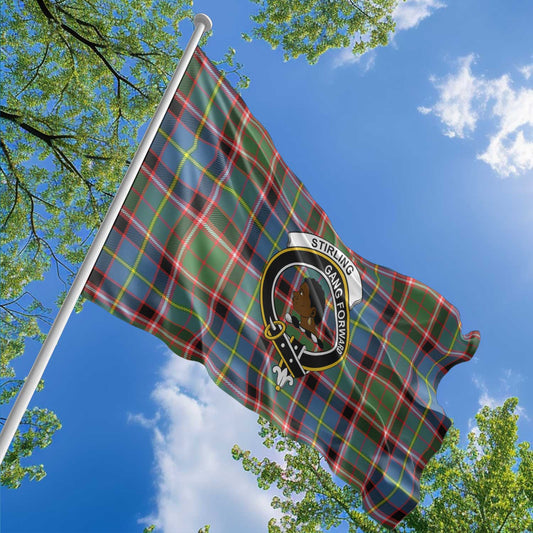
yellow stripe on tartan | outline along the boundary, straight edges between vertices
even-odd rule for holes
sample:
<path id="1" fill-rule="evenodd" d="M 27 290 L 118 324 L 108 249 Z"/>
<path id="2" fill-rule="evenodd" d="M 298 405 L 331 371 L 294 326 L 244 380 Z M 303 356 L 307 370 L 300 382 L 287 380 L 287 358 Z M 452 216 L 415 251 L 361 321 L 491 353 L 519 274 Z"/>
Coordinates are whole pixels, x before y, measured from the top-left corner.
<path id="1" fill-rule="evenodd" d="M 387 473 L 379 471 L 388 479 L 391 485 L 394 485 L 394 490 L 391 490 L 387 496 L 384 496 L 380 491 L 381 500 L 372 507 L 367 509 L 366 512 L 370 514 L 377 510 L 385 503 L 391 500 L 392 496 L 399 490 L 401 489 L 401 483 L 391 478 Z M 409 498 L 417 504 L 419 502 L 419 498 L 416 498 L 414 493 L 409 493 Z M 402 470 L 402 477 L 405 473 L 405 470 Z M 406 493 L 402 489 L 402 493 Z M 394 508 L 396 506 L 393 504 Z"/>
<path id="2" fill-rule="evenodd" d="M 392 497 L 401 487 L 401 479 L 397 481 L 391 478 L 386 471 L 384 471 L 375 464 L 374 468 L 380 472 L 384 477 L 388 479 L 395 488 L 386 496 L 382 496 L 382 500 L 374 505 L 374 506 L 366 511 L 371 513 L 379 509 L 384 503 L 389 501 Z M 412 451 L 412 443 L 417 441 L 422 427 L 427 418 L 427 414 L 430 410 L 429 406 L 425 408 L 423 416 L 420 419 L 417 427 L 408 449 L 409 453 L 406 452 L 401 471 L 403 476 L 406 472 L 406 466 Z M 376 336 L 382 344 L 387 346 L 387 350 L 390 348 L 409 363 L 413 363 L 411 359 L 403 354 L 397 347 L 372 329 L 364 325 L 359 325 L 362 329 Z M 375 288 L 365 307 L 373 300 L 379 286 L 379 270 L 378 265 L 375 265 L 373 270 L 377 281 Z M 409 365 L 416 373 L 435 394 L 436 391 L 428 381 L 426 376 L 420 373 L 418 367 L 414 365 Z M 411 494 L 410 498 L 415 499 L 414 494 Z M 362 312 L 360 316 L 364 313 Z"/>
<path id="3" fill-rule="evenodd" d="M 406 356 L 403 352 L 387 339 L 378 333 L 372 328 L 366 325 L 360 323 L 359 321 L 351 320 L 352 325 L 358 324 L 357 327 L 371 334 L 380 340 L 381 344 L 386 346 L 387 349 L 390 349 L 398 355 L 402 357 L 405 361 L 409 363 L 413 371 L 415 371 L 420 378 L 425 381 L 433 392 L 436 392 L 435 388 L 427 380 L 425 374 L 421 374 L 417 366 L 412 364 L 413 363 L 412 359 L 408 356 Z"/>
<path id="4" fill-rule="evenodd" d="M 407 362 L 411 368 L 416 373 L 418 377 L 425 381 L 433 393 L 436 393 L 436 389 L 426 379 L 428 373 L 423 375 L 416 364 L 414 366 L 412 358 L 406 355 L 388 339 L 377 332 L 371 327 L 365 324 L 360 322 L 359 317 L 362 317 L 367 307 L 373 299 L 378 290 L 380 284 L 379 265 L 375 265 L 373 269 L 376 277 L 376 282 L 375 287 L 370 297 L 366 300 L 357 320 L 351 320 L 351 322 L 354 326 L 352 335 L 356 334 L 354 329 L 359 328 L 371 334 L 381 341 L 379 342 L 385 346 L 387 350 L 390 349 Z M 404 312 L 403 318 L 408 321 L 407 316 Z M 413 320 L 409 320 L 409 324 L 412 325 Z M 454 336 L 454 341 L 455 343 L 456 336 Z"/>
<path id="5" fill-rule="evenodd" d="M 341 369 L 338 373 L 337 379 L 334 385 L 331 389 L 330 393 L 324 408 L 318 420 L 318 424 L 316 433 L 312 442 L 312 446 L 316 447 L 317 440 L 319 432 L 320 426 L 327 427 L 324 423 L 324 418 L 327 412 L 330 408 L 329 405 L 332 399 L 336 394 L 337 389 L 342 378 L 344 373 L 344 367 L 346 362 L 346 358 L 343 358 L 341 365 Z M 332 434 L 336 434 L 333 431 Z"/>
<path id="6" fill-rule="evenodd" d="M 165 139 L 184 156 L 184 161 L 186 158 L 195 166 L 199 169 L 220 188 L 225 192 L 233 195 L 239 204 L 253 221 L 257 227 L 261 229 L 262 235 L 268 239 L 274 248 L 276 245 L 276 241 L 266 232 L 264 227 L 257 218 L 253 211 L 245 202 L 241 195 L 230 186 L 220 180 L 216 175 L 212 173 L 201 163 L 197 161 L 190 155 L 193 150 L 185 151 L 171 136 L 167 136 L 165 132 L 160 132 Z"/>
<path id="7" fill-rule="evenodd" d="M 376 467 L 391 483 L 391 485 L 394 485 L 394 490 L 391 490 L 386 497 L 382 495 L 382 500 L 366 511 L 371 513 L 378 509 L 386 502 L 388 502 L 401 487 L 401 483 L 403 476 L 407 473 L 406 466 L 408 461 L 409 461 L 412 450 L 412 446 L 409 444 L 408 453 L 405 453 L 405 457 L 401 469 L 401 475 L 399 480 L 394 480 L 389 476 L 387 471 L 383 471 Z M 411 444 L 417 441 L 420 433 L 420 430 L 427 418 L 427 412 L 431 410 L 428 406 L 424 411 L 424 415 L 420 418 L 418 426 L 411 441 Z M 410 498 L 418 504 L 419 499 L 415 498 L 415 494 L 411 493 Z"/>
<path id="8" fill-rule="evenodd" d="M 436 361 L 434 361 L 434 363 L 428 372 L 429 376 L 438 364 L 440 367 L 440 363 L 448 357 L 450 356 L 454 346 L 457 340 L 457 338 L 460 333 L 460 328 L 458 327 L 455 332 L 452 342 L 450 345 L 450 347 L 444 354 L 441 358 Z"/>
<path id="9" fill-rule="evenodd" d="M 352 341 L 358 327 L 360 327 L 366 331 L 372 332 L 372 328 L 360 326 L 361 318 L 364 315 L 367 308 L 373 300 L 378 290 L 380 284 L 379 282 L 378 265 L 374 265 L 374 272 L 376 276 L 376 282 L 373 290 L 369 298 L 364 298 L 364 304 L 362 308 L 359 312 L 356 320 L 350 320 L 351 324 L 353 325 L 350 342 Z"/>
<path id="10" fill-rule="evenodd" d="M 149 280 L 137 272 L 136 271 L 135 276 L 142 281 L 163 300 L 169 304 L 172 307 L 178 310 L 183 311 L 195 317 L 202 325 L 204 330 L 214 339 L 229 351 L 235 350 L 228 344 L 218 338 L 210 328 L 204 317 L 189 306 L 183 306 L 176 303 L 166 295 L 155 287 Z M 133 272 L 133 267 L 123 260 L 115 252 L 104 246 L 104 250 L 124 267 Z M 260 369 L 256 367 L 247 359 L 241 356 L 238 357 L 245 362 L 258 374 L 265 378 L 273 386 L 275 386 L 275 381 L 262 373 Z"/>
<path id="11" fill-rule="evenodd" d="M 173 180 L 169 186 L 153 217 L 142 244 L 130 275 L 123 285 L 115 303 L 111 308 L 111 312 L 113 312 L 118 302 L 126 291 L 134 276 L 138 266 L 144 254 L 146 246 L 150 240 L 152 231 L 157 221 L 162 210 L 168 201 L 173 192 L 175 185 L 179 181 L 181 171 L 185 163 L 190 157 L 190 153 L 194 151 L 198 143 L 198 139 L 201 131 L 207 121 L 207 117 L 222 83 L 224 77 L 219 77 L 210 97 L 201 121 L 196 130 L 194 143 L 189 151 L 184 152 L 184 156 L 177 170 Z M 165 137 L 164 133 L 160 128 L 159 133 L 163 133 Z"/>
<path id="12" fill-rule="evenodd" d="M 238 341 L 246 322 L 247 321 L 253 306 L 257 301 L 261 285 L 257 283 L 253 294 L 245 313 L 239 329 L 237 333 L 238 335 L 225 368 L 230 368 L 232 359 L 236 352 Z M 282 227 L 276 239 L 272 242 L 273 246 L 273 253 L 277 253 L 281 248 L 279 244 L 281 238 L 287 234 L 287 228 L 288 224 L 292 219 L 295 208 L 299 200 L 303 187 L 303 183 L 300 183 L 292 205 L 285 222 Z M 220 374 L 215 383 L 219 385 L 225 375 L 225 371 Z"/>
<path id="13" fill-rule="evenodd" d="M 161 291 L 145 277 L 134 269 L 130 264 L 126 262 L 114 251 L 105 246 L 104 246 L 103 250 L 126 269 L 130 271 L 131 276 L 134 276 L 143 282 L 164 301 L 172 307 L 178 310 L 191 314 L 200 321 L 202 321 L 202 317 L 190 307 L 178 305 L 163 292 Z M 119 297 L 116 297 L 110 312 L 113 313 L 120 304 Z"/>

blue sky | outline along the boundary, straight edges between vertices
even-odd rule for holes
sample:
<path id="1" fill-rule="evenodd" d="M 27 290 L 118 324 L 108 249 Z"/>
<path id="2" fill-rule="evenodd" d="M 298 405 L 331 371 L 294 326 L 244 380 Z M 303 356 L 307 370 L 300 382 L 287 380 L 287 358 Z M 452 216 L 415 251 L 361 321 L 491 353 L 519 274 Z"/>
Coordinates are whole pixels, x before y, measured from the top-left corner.
<path id="1" fill-rule="evenodd" d="M 286 162 L 327 212 L 344 243 L 365 258 L 414 277 L 435 289 L 460 310 L 464 332 L 479 328 L 482 342 L 472 361 L 455 367 L 441 382 L 438 397 L 445 410 L 465 435 L 474 427 L 474 416 L 482 404 L 497 405 L 512 394 L 520 397 L 519 439 L 533 441 L 533 366 L 530 345 L 533 287 L 533 42 L 530 34 L 533 4 L 521 1 L 449 2 L 434 0 L 407 0 L 396 13 L 398 30 L 390 46 L 370 52 L 355 62 L 345 51 L 330 51 L 311 67 L 302 59 L 283 63 L 281 50 L 272 51 L 264 42 L 243 43 L 239 35 L 250 28 L 249 15 L 255 8 L 249 1 L 195 1 L 195 12 L 206 12 L 214 22 L 214 33 L 204 50 L 215 60 L 229 47 L 235 48 L 252 85 L 242 94 L 252 112 L 263 122 Z M 31 460 L 44 463 L 48 474 L 44 481 L 1 493 L 1 530 L 8 532 L 141 532 L 145 524 L 157 523 L 164 532 L 194 532 L 209 522 L 213 533 L 262 532 L 273 513 L 268 504 L 273 494 L 259 490 L 253 478 L 230 458 L 234 442 L 261 455 L 266 453 L 257 434 L 256 416 L 216 388 L 200 365 L 173 357 L 160 341 L 114 318 L 91 303 L 71 318 L 46 372 L 46 387 L 32 402 L 58 412 L 64 426 L 48 449 L 35 453 Z M 28 370 L 39 347 L 31 344 L 16 370 L 22 374 Z M 60 287 L 52 278 L 40 286 L 43 296 L 52 300 Z M 184 31 L 183 46 L 193 28 Z"/>

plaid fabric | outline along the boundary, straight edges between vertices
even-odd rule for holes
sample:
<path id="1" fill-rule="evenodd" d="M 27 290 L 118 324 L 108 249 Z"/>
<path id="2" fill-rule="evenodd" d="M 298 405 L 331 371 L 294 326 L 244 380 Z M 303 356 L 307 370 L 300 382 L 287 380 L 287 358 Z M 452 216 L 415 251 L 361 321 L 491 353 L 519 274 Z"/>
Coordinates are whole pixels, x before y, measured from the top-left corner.
<path id="1" fill-rule="evenodd" d="M 337 475 L 360 488 L 366 510 L 379 522 L 392 528 L 418 503 L 420 471 L 439 448 L 450 423 L 436 399 L 436 387 L 443 376 L 454 364 L 471 359 L 480 341 L 478 332 L 461 335 L 458 311 L 437 293 L 415 280 L 367 261 L 342 245 L 325 214 L 280 157 L 266 131 L 201 50 L 197 49 L 163 122 L 86 285 L 84 295 L 126 321 L 161 338 L 177 355 L 203 363 L 212 379 L 239 402 L 277 424 L 288 435 L 318 448 Z M 344 252 L 356 265 L 362 280 L 363 298 L 350 312 L 349 353 L 340 363 L 324 371 L 311 372 L 294 381 L 294 386 L 278 388 L 271 368 L 280 358 L 265 337 L 260 304 L 259 284 L 266 264 L 273 255 L 286 247 L 288 232 L 305 232 L 320 236 Z M 290 309 L 291 288 L 279 286 L 280 314 Z"/>

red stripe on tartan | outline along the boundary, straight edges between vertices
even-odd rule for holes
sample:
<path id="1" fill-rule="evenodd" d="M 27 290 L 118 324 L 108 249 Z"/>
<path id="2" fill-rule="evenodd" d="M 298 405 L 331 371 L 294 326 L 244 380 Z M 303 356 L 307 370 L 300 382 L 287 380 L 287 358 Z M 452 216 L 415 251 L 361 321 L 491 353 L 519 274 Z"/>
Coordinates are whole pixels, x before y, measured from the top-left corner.
<path id="1" fill-rule="evenodd" d="M 126 221 L 126 226 L 123 232 L 116 232 L 121 234 L 121 238 L 117 247 L 118 248 L 121 246 L 125 238 L 128 229 L 131 225 L 136 223 L 132 216 L 128 212 L 127 208 L 123 205 L 117 219 L 114 224 L 113 229 L 114 230 L 116 229 L 117 221 L 121 219 Z M 137 193 L 137 191 L 135 188 L 136 181 L 134 181 L 130 190 L 137 194 L 139 199 L 138 202 L 139 204 L 142 199 L 142 195 Z M 111 261 L 106 272 L 101 272 L 102 275 L 107 279 L 112 263 Z M 95 298 L 99 298 L 99 289 L 93 293 Z M 113 305 L 111 308 L 111 312 L 114 307 Z"/>
<path id="2" fill-rule="evenodd" d="M 263 167 L 258 160 L 258 151 L 253 154 L 245 150 L 242 143 L 236 144 L 233 139 L 228 137 L 222 133 L 226 129 L 211 125 L 209 119 L 206 123 L 206 127 L 210 128 L 220 138 L 233 147 L 233 154 L 230 160 L 233 166 L 237 153 L 241 156 L 247 156 L 253 168 L 257 168 L 266 176 L 268 186 L 276 188 L 278 200 L 283 203 L 286 210 L 289 211 L 293 208 L 287 201 L 276 181 L 271 171 Z M 234 105 L 239 108 L 243 116 L 239 127 L 233 125 L 237 131 L 244 128 L 249 118 L 254 124 L 258 130 L 262 131 L 262 138 L 274 153 L 274 157 L 283 167 L 285 177 L 290 176 L 291 172 L 277 152 L 269 135 L 250 113 L 248 109 L 244 107 L 240 100 L 234 99 Z M 256 186 L 255 182 L 250 181 L 256 188 L 259 195 L 257 202 L 268 201 L 265 191 L 267 187 L 260 188 Z M 304 188 L 304 195 L 311 205 L 316 209 L 318 206 Z M 274 210 L 272 215 L 277 217 L 281 224 L 285 223 Z M 324 227 L 328 222 L 327 216 L 322 216 Z M 309 229 L 306 222 L 301 222 L 301 226 Z M 197 111 L 198 118 L 202 114 Z M 275 166 L 271 164 L 271 169 Z"/>
<path id="3" fill-rule="evenodd" d="M 234 100 L 234 105 L 242 115 L 243 128 L 248 121 L 252 122 L 257 130 L 261 131 L 262 135 L 261 139 L 265 141 L 279 163 L 283 166 L 285 176 L 292 175 L 292 173 L 277 151 L 271 138 L 268 133 L 250 112 L 240 97 Z M 225 141 L 230 143 L 241 156 L 246 155 L 254 168 L 258 168 L 266 177 L 270 186 L 277 185 L 270 170 L 263 167 L 258 160 L 259 149 L 253 154 L 244 149 L 243 143 L 236 145 L 231 140 L 222 135 L 222 137 Z M 263 200 L 267 200 L 265 193 L 266 187 L 262 189 L 257 187 L 257 190 Z M 281 188 L 277 187 L 278 198 L 282 203 L 286 200 L 285 196 L 281 193 Z M 313 206 L 317 206 L 316 202 L 308 195 L 306 190 L 306 196 L 308 200 Z M 293 207 L 286 201 L 284 207 L 289 212 Z M 213 127 L 213 130 L 220 133 L 226 130 L 223 128 Z M 233 93 L 226 91 L 228 97 L 233 97 Z M 284 221 L 278 217 L 279 222 L 283 225 Z M 217 77 L 217 73 L 212 71 L 213 77 Z M 226 86 L 222 85 L 222 90 L 226 90 Z M 272 213 L 277 216 L 277 213 Z"/>
<path id="4" fill-rule="evenodd" d="M 447 310 L 449 316 L 453 316 L 456 321 L 460 324 L 460 316 L 453 306 L 444 298 L 430 288 L 411 278 L 386 268 L 369 262 L 357 255 L 363 265 L 371 271 L 375 268 L 380 275 L 388 277 L 393 276 L 393 278 L 411 287 L 415 286 L 423 290 L 426 294 L 431 294 L 435 299 L 439 299 L 442 303 L 443 308 Z M 441 351 L 449 352 L 438 340 L 431 336 L 429 331 L 425 331 L 424 335 Z M 388 294 L 385 290 L 378 285 L 377 291 L 384 300 L 392 301 L 392 295 Z M 450 356 L 461 356 L 461 360 L 468 360 L 471 358 L 461 353 L 450 351 Z M 403 318 L 410 317 L 414 327 L 415 320 L 402 307 Z M 375 287 L 376 285 L 371 276 L 364 278 L 366 282 Z M 420 348 L 423 344 L 419 343 Z M 392 332 L 394 328 L 391 328 L 391 334 Z"/>

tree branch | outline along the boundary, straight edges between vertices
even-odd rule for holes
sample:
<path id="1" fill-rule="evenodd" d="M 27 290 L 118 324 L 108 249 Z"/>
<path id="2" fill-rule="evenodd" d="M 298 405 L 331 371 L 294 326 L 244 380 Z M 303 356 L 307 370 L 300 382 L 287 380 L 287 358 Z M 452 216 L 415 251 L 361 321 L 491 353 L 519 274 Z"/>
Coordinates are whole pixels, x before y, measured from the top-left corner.
<path id="1" fill-rule="evenodd" d="M 118 83 L 122 82 L 129 86 L 145 98 L 149 96 L 146 94 L 134 84 L 125 77 L 115 70 L 106 57 L 101 53 L 100 48 L 106 49 L 107 45 L 101 43 L 97 43 L 88 39 L 82 35 L 73 28 L 60 20 L 58 20 L 48 8 L 44 0 L 36 0 L 39 7 L 47 19 L 56 24 L 76 39 L 85 45 L 96 54 L 106 67 L 113 75 L 116 79 Z"/>
<path id="2" fill-rule="evenodd" d="M 68 135 L 64 134 L 60 135 L 54 134 L 48 134 L 41 131 L 27 123 L 22 121 L 22 116 L 11 113 L 6 108 L 2 107 L 0 110 L 0 118 L 10 121 L 18 125 L 23 129 L 32 135 L 33 135 L 45 142 L 45 143 L 51 147 L 54 140 L 63 139 L 74 139 L 77 138 L 73 135 Z"/>
<path id="3" fill-rule="evenodd" d="M 12 160 L 11 155 L 7 146 L 0 137 L 0 146 L 5 156 L 10 170 L 12 174 L 15 179 L 15 203 L 18 195 L 18 191 L 19 187 L 32 199 L 36 200 L 50 208 L 57 209 L 57 206 L 32 193 L 23 185 L 16 168 Z M 14 209 L 15 205 L 14 204 L 8 216 L 1 227 L 4 228 L 10 215 L 11 215 Z"/>
<path id="4" fill-rule="evenodd" d="M 348 0 L 351 5 L 358 11 L 365 16 L 370 20 L 372 20 L 372 18 L 361 8 L 352 0 Z"/>
<path id="5" fill-rule="evenodd" d="M 514 512 L 514 508 L 511 508 L 506 515 L 498 529 L 497 533 L 500 533 L 510 515 Z"/>
<path id="6" fill-rule="evenodd" d="M 91 200 L 90 199 L 94 212 L 98 213 L 97 203 L 93 193 L 94 185 L 83 176 L 57 142 L 66 139 L 75 139 L 75 135 L 63 134 L 48 134 L 23 121 L 21 116 L 8 111 L 4 107 L 0 111 L 0 118 L 11 121 L 19 126 L 25 131 L 41 140 L 50 148 L 62 167 L 73 173 L 85 184 L 88 189 Z M 57 207 L 33 195 L 32 196 L 38 199 L 43 203 L 51 207 Z M 2 141 L 2 148 L 7 155 L 7 148 Z M 14 165 L 10 163 L 10 169 L 14 172 Z M 113 196 L 108 193 L 104 192 L 106 196 Z"/>
<path id="7" fill-rule="evenodd" d="M 49 49 L 49 42 L 48 44 L 47 42 L 45 51 L 43 56 L 41 60 L 37 66 L 32 70 L 34 70 L 34 74 L 33 75 L 30 79 L 24 86 L 17 94 L 17 98 L 21 94 L 32 84 L 39 74 L 40 69 L 44 63 L 47 57 Z"/>

